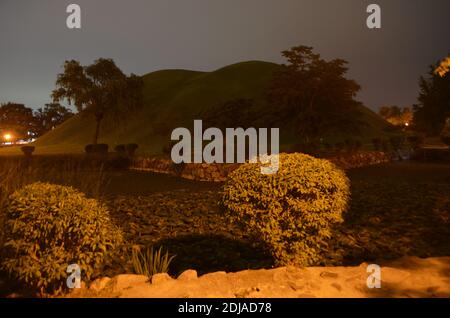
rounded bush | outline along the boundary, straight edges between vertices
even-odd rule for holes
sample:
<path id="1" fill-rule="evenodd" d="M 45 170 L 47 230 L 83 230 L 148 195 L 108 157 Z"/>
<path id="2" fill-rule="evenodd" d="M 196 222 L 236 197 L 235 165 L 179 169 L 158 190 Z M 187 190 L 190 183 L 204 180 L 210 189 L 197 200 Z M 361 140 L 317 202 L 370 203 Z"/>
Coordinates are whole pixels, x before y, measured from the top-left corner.
<path id="1" fill-rule="evenodd" d="M 327 160 L 315 158 L 304 154 L 279 154 L 279 169 L 277 173 L 267 175 L 260 173 L 261 164 L 251 163 L 243 164 L 229 175 L 224 187 L 222 202 L 226 214 L 231 221 L 242 225 L 246 232 L 263 241 L 268 246 L 277 265 L 293 265 L 304 266 L 318 264 L 321 259 L 321 249 L 326 246 L 326 242 L 330 237 L 333 224 L 342 222 L 342 213 L 346 210 L 349 197 L 349 181 L 344 172 Z"/>
<path id="2" fill-rule="evenodd" d="M 139 146 L 137 146 L 139 145 L 135 143 L 131 143 L 126 145 L 126 151 L 128 156 L 132 157 L 136 154 L 135 153 Z"/>
<path id="3" fill-rule="evenodd" d="M 108 152 L 109 147 L 108 144 L 90 144 L 85 146 L 85 152 L 88 154 L 107 154 Z"/>
<path id="4" fill-rule="evenodd" d="M 24 154 L 24 155 L 28 157 L 32 155 L 32 154 L 35 150 L 35 147 L 33 146 L 23 146 L 22 145 L 21 150 Z"/>
<path id="5" fill-rule="evenodd" d="M 99 273 L 105 262 L 122 242 L 122 233 L 111 221 L 108 210 L 95 200 L 86 198 L 84 194 L 70 187 L 56 185 L 45 183 L 34 183 L 17 191 L 10 196 L 6 209 L 6 241 L 2 266 L 10 274 L 31 287 L 47 292 L 52 292 L 60 290 L 65 287 L 68 276 L 67 267 L 71 264 L 78 264 L 81 270 L 82 280 L 89 280 L 91 276 Z"/>
<path id="6" fill-rule="evenodd" d="M 124 144 L 120 144 L 116 146 L 115 145 L 114 151 L 119 154 L 122 155 L 126 155 L 126 146 Z"/>
<path id="7" fill-rule="evenodd" d="M 442 142 L 443 142 L 448 146 L 450 146 L 450 116 L 448 119 L 447 117 L 445 124 L 441 133 L 441 138 Z"/>

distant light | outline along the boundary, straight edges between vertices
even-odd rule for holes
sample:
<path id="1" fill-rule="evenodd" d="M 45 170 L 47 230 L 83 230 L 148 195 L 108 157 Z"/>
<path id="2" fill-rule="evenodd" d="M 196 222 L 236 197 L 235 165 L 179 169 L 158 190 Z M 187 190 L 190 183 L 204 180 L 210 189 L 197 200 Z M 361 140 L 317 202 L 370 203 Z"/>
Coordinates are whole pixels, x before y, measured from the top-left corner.
<path id="1" fill-rule="evenodd" d="M 408 127 L 409 125 L 408 121 L 407 123 L 406 121 L 405 126 Z"/>
<path id="2" fill-rule="evenodd" d="M 8 133 L 5 133 L 3 137 L 5 141 L 10 141 L 12 139 L 12 135 Z"/>

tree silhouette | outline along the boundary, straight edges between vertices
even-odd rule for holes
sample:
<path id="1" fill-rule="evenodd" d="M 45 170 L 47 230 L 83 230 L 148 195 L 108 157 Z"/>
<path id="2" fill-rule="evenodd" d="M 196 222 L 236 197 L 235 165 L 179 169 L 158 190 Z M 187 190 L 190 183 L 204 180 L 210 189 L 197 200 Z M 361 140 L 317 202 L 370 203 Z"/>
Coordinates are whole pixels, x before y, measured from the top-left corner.
<path id="1" fill-rule="evenodd" d="M 80 113 L 91 115 L 95 117 L 96 125 L 93 141 L 94 144 L 97 144 L 100 132 L 101 123 L 107 114 L 118 119 L 124 118 L 123 114 L 134 111 L 143 105 L 142 89 L 143 83 L 141 78 L 135 75 L 126 76 L 116 65 L 112 59 L 99 58 L 94 64 L 84 67 L 77 61 L 73 60 L 64 62 L 64 72 L 58 75 L 56 83 L 56 89 L 51 93 L 55 103 L 63 99 L 67 99 L 70 105 L 72 102 Z"/>
<path id="2" fill-rule="evenodd" d="M 216 127 L 225 130 L 226 128 L 239 127 L 247 128 L 254 125 L 254 119 L 259 115 L 256 113 L 252 113 L 251 109 L 254 103 L 253 99 L 239 98 L 229 100 L 205 111 L 200 114 L 200 116 L 203 120 L 204 127 Z"/>
<path id="3" fill-rule="evenodd" d="M 418 99 L 419 103 L 414 106 L 414 126 L 419 130 L 430 135 L 439 135 L 444 126 L 447 117 L 450 117 L 450 72 L 448 71 L 449 59 L 435 65 L 431 65 L 429 70 L 428 77 L 421 76 L 420 81 L 420 91 Z"/>
<path id="4" fill-rule="evenodd" d="M 268 100 L 274 108 L 275 116 L 281 120 L 296 120 L 299 134 L 307 140 L 317 138 L 338 127 L 344 130 L 355 131 L 359 129 L 360 122 L 355 118 L 356 114 L 354 105 L 361 104 L 353 99 L 360 88 L 357 83 L 344 77 L 347 71 L 346 61 L 341 59 L 326 61 L 318 54 L 314 53 L 312 47 L 299 46 L 283 52 L 282 53 L 289 63 L 275 73 L 268 90 Z"/>
<path id="5" fill-rule="evenodd" d="M 29 137 L 29 133 L 36 133 L 36 122 L 32 109 L 25 106 L 25 105 L 16 103 L 8 102 L 0 106 L 0 131 L 13 133 L 12 135 L 13 141 L 18 140 L 23 138 L 25 139 Z"/>
<path id="6" fill-rule="evenodd" d="M 50 103 L 39 109 L 35 112 L 35 116 L 37 123 L 37 134 L 40 136 L 56 127 L 74 115 L 71 110 L 63 106 L 58 103 Z"/>

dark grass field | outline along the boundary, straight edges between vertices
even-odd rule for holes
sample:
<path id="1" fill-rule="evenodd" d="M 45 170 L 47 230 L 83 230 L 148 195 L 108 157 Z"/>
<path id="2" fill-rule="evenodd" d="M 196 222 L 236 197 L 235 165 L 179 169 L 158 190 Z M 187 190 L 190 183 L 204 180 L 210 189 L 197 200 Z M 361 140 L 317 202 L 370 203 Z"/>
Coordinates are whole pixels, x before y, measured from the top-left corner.
<path id="1" fill-rule="evenodd" d="M 335 230 L 334 237 L 324 254 L 322 265 L 356 265 L 366 261 L 388 260 L 410 255 L 425 257 L 450 255 L 450 165 L 410 162 L 401 162 L 354 169 L 347 172 L 352 184 L 352 197 L 350 209 L 345 216 L 345 222 Z M 123 228 L 130 245 L 153 246 L 163 246 L 176 256 L 170 271 L 174 275 L 188 268 L 193 268 L 202 273 L 221 270 L 236 271 L 251 268 L 272 267 L 273 261 L 260 242 L 250 241 L 236 225 L 228 224 L 221 212 L 219 206 L 221 184 L 189 181 L 158 174 L 137 172 L 112 173 L 106 192 L 112 213 Z"/>
<path id="2" fill-rule="evenodd" d="M 217 271 L 237 271 L 246 269 L 269 268 L 273 266 L 273 260 L 262 244 L 248 238 L 238 226 L 229 224 L 219 208 L 220 192 L 222 184 L 190 181 L 162 174 L 132 171 L 109 171 L 103 177 L 106 184 L 102 191 L 113 218 L 124 231 L 128 246 L 162 246 L 171 254 L 176 256 L 170 268 L 170 275 L 176 275 L 186 269 L 196 269 L 200 274 Z M 350 209 L 344 216 L 345 222 L 336 228 L 328 246 L 323 249 L 323 261 L 319 265 L 335 266 L 340 265 L 358 265 L 364 262 L 375 262 L 395 259 L 405 256 L 431 257 L 436 256 L 450 256 L 450 165 L 414 162 L 410 161 L 372 166 L 349 170 L 347 174 L 351 181 L 352 193 Z M 130 258 L 125 254 L 103 272 L 102 277 L 133 272 Z M 14 282 L 9 281 L 5 275 L 0 273 L 0 296 L 16 292 L 20 295 L 26 295 L 26 291 Z M 88 184 L 95 182 L 95 178 L 85 180 Z"/>

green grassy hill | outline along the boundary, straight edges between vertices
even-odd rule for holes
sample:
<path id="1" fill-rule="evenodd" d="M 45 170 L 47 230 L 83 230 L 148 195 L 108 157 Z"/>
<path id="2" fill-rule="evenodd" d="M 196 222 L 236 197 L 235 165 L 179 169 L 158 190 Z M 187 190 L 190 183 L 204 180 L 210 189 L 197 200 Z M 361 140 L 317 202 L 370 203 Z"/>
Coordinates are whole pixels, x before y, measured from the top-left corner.
<path id="1" fill-rule="evenodd" d="M 106 118 L 102 125 L 99 142 L 109 144 L 111 149 L 117 144 L 134 142 L 140 144 L 139 153 L 158 154 L 162 152 L 162 148 L 170 141 L 170 132 L 177 127 L 191 127 L 194 119 L 203 119 L 199 116 L 205 111 L 235 98 L 245 98 L 254 100 L 254 107 L 261 109 L 268 106 L 264 99 L 264 91 L 273 73 L 280 66 L 272 63 L 257 61 L 250 61 L 231 65 L 212 72 L 201 72 L 182 70 L 166 70 L 153 72 L 143 76 L 145 86 L 144 91 L 145 107 L 137 114 L 131 115 L 123 122 L 117 122 Z M 77 115 L 37 140 L 34 144 L 36 148 L 36 153 L 76 153 L 83 152 L 85 145 L 91 143 L 95 126 L 93 118 Z M 386 122 L 373 112 L 363 106 L 355 110 L 355 115 L 360 112 L 359 119 L 367 124 L 359 139 L 366 140 L 375 136 L 383 135 L 388 126 Z M 295 128 L 294 123 L 280 123 L 281 144 L 285 146 L 298 142 L 293 132 Z M 344 134 L 337 131 L 330 137 L 333 141 L 345 138 Z M 2 149 L 2 152 L 13 152 L 13 149 Z"/>

